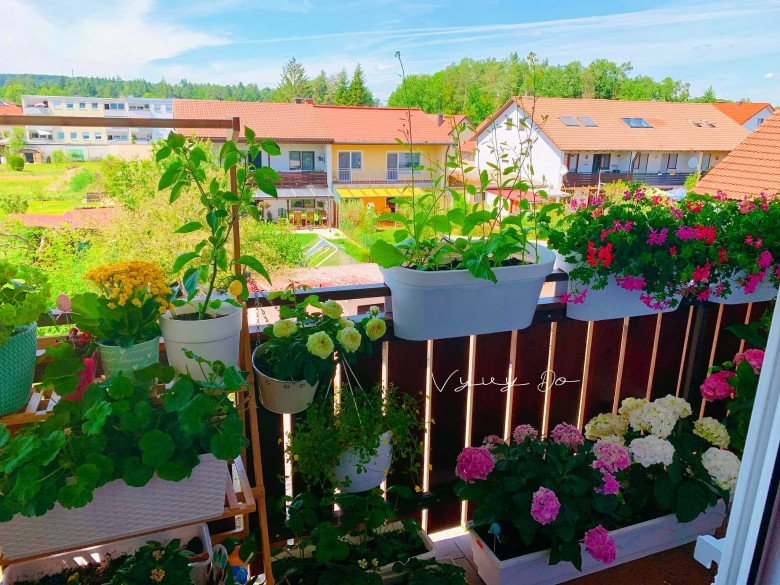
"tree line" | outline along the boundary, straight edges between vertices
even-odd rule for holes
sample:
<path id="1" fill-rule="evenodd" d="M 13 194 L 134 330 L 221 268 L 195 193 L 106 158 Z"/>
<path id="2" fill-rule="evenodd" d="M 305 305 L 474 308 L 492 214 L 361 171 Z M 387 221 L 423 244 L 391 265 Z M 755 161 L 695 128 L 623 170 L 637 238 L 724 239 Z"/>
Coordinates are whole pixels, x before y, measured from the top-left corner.
<path id="1" fill-rule="evenodd" d="M 700 97 L 691 96 L 689 83 L 667 77 L 657 80 L 645 75 L 631 76 L 632 66 L 630 62 L 620 64 L 604 59 L 596 59 L 587 66 L 576 60 L 563 65 L 550 64 L 547 60 L 540 61 L 523 59 L 513 52 L 507 58 L 478 60 L 467 58 L 433 74 L 410 75 L 393 91 L 388 100 L 388 106 L 401 107 L 419 107 L 430 113 L 465 113 L 474 123 L 479 123 L 502 105 L 512 96 L 530 94 L 542 97 L 590 98 L 673 101 L 717 101 L 711 87 Z"/>
<path id="2" fill-rule="evenodd" d="M 284 65 L 279 83 L 275 88 L 261 87 L 254 83 L 221 84 L 205 83 L 195 83 L 184 80 L 172 84 L 164 79 L 155 83 L 143 79 L 125 80 L 118 77 L 75 77 L 33 74 L 0 74 L 0 99 L 13 103 L 21 103 L 21 95 L 51 95 L 117 98 L 124 96 L 155 98 L 205 99 L 219 99 L 227 101 L 259 101 L 288 102 L 295 98 L 312 98 L 315 103 L 345 105 L 378 105 L 366 84 L 364 71 L 358 63 L 350 77 L 346 69 L 330 75 L 323 71 L 313 78 L 309 78 L 302 64 L 293 58 Z"/>

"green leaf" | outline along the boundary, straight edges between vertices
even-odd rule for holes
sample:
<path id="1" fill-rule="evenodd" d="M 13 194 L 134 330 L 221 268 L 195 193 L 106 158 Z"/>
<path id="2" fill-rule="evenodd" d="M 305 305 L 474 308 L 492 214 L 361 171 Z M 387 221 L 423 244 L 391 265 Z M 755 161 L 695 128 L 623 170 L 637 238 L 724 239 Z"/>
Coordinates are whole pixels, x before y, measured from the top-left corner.
<path id="1" fill-rule="evenodd" d="M 159 477 L 164 480 L 177 482 L 182 481 L 192 475 L 192 471 L 199 462 L 198 456 L 193 452 L 188 456 L 178 457 L 158 466 L 157 471 Z"/>
<path id="2" fill-rule="evenodd" d="M 199 281 L 201 272 L 199 268 L 191 267 L 185 271 L 182 281 L 182 285 L 185 292 L 189 295 L 194 295 L 197 291 Z"/>
<path id="3" fill-rule="evenodd" d="M 162 175 L 158 183 L 158 190 L 163 190 L 173 185 L 179 178 L 182 171 L 180 163 L 176 162 L 171 164 Z"/>
<path id="4" fill-rule="evenodd" d="M 252 256 L 248 255 L 242 255 L 235 261 L 239 264 L 245 265 L 259 274 L 270 284 L 271 282 L 270 277 L 267 271 L 260 261 Z"/>
<path id="5" fill-rule="evenodd" d="M 78 482 L 61 487 L 58 492 L 58 500 L 63 507 L 69 509 L 84 507 L 92 501 L 92 497 L 93 489 L 83 483 Z"/>
<path id="6" fill-rule="evenodd" d="M 193 251 L 194 252 L 186 252 L 179 255 L 174 262 L 172 268 L 172 272 L 177 273 L 188 263 L 192 260 L 199 257 L 199 254 Z"/>
<path id="7" fill-rule="evenodd" d="M 134 387 L 131 379 L 123 375 L 119 375 L 110 379 L 107 391 L 108 395 L 115 400 L 122 400 L 128 398 L 133 395 Z"/>
<path id="8" fill-rule="evenodd" d="M 147 432 L 142 436 L 139 442 L 139 446 L 142 452 L 142 462 L 149 467 L 155 468 L 167 462 L 172 456 L 175 450 L 175 444 L 173 439 L 170 435 L 159 430 L 155 429 Z"/>
<path id="9" fill-rule="evenodd" d="M 707 495 L 702 487 L 696 482 L 692 480 L 687 480 L 681 484 L 677 494 L 676 511 L 676 516 L 679 522 L 686 523 L 694 520 L 707 509 L 709 501 Z"/>
<path id="10" fill-rule="evenodd" d="M 122 478 L 125 483 L 132 487 L 143 487 L 149 482 L 154 474 L 154 469 L 143 464 L 138 457 L 132 456 L 126 459 L 123 465 L 122 474 Z"/>
<path id="11" fill-rule="evenodd" d="M 184 234 L 193 232 L 200 229 L 204 227 L 202 223 L 198 221 L 192 221 L 183 225 L 176 230 L 175 233 L 182 233 Z"/>
<path id="12" fill-rule="evenodd" d="M 277 143 L 270 139 L 263 139 L 260 144 L 263 151 L 272 156 L 278 156 L 281 154 L 281 150 Z"/>
<path id="13" fill-rule="evenodd" d="M 85 421 L 82 425 L 82 430 L 85 435 L 91 436 L 100 433 L 105 423 L 107 418 L 111 413 L 111 407 L 109 403 L 105 401 L 98 401 L 89 408 L 84 414 Z"/>
<path id="14" fill-rule="evenodd" d="M 4 447 L 10 439 L 11 435 L 6 425 L 0 423 L 0 448 Z"/>
<path id="15" fill-rule="evenodd" d="M 180 410 L 190 401 L 194 394 L 195 390 L 195 385 L 193 380 L 188 377 L 180 377 L 163 395 L 163 407 L 168 412 L 172 412 Z"/>
<path id="16" fill-rule="evenodd" d="M 675 486 L 667 474 L 660 474 L 655 480 L 653 487 L 653 494 L 658 504 L 662 510 L 673 510 L 675 507 Z"/>
<path id="17" fill-rule="evenodd" d="M 156 152 L 155 157 L 156 162 L 159 162 L 164 159 L 171 155 L 172 151 L 171 147 L 167 146 L 163 146 Z"/>
<path id="18" fill-rule="evenodd" d="M 380 266 L 384 268 L 388 268 L 401 265 L 406 261 L 406 256 L 398 249 L 389 243 L 383 240 L 377 240 L 370 248 L 371 258 Z"/>
<path id="19" fill-rule="evenodd" d="M 97 485 L 101 476 L 101 472 L 97 465 L 89 463 L 80 466 L 76 469 L 75 476 L 78 482 L 91 487 L 93 490 Z"/>

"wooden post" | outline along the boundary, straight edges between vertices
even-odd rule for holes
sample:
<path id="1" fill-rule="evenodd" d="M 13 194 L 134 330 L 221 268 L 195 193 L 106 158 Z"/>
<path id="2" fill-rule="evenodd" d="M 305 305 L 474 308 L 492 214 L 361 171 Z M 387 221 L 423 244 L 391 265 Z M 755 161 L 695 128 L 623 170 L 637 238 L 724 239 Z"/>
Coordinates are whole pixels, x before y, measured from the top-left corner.
<path id="1" fill-rule="evenodd" d="M 251 359 L 251 343 L 249 334 L 248 313 L 246 302 L 242 308 L 242 329 L 240 341 L 239 363 L 242 370 L 248 372 L 246 386 L 249 423 L 255 485 L 254 495 L 256 503 L 261 533 L 261 550 L 267 585 L 274 585 L 267 511 L 266 504 L 258 421 L 254 377 Z M 233 228 L 234 268 L 236 276 L 241 274 L 241 265 L 236 261 L 241 255 L 240 232 L 240 219 L 238 215 L 238 205 L 233 205 L 232 211 L 234 215 Z M 238 190 L 236 169 L 235 165 L 230 168 L 230 185 L 232 193 L 237 194 Z M 233 117 L 232 139 L 237 139 L 237 134 L 240 128 L 239 118 Z"/>

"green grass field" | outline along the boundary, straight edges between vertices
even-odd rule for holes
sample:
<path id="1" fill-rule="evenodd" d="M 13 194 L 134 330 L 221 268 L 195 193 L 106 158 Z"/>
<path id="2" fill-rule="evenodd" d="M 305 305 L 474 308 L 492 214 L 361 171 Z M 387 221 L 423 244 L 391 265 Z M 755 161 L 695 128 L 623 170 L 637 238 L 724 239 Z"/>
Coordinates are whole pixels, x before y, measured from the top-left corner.
<path id="1" fill-rule="evenodd" d="M 92 175 L 96 175 L 99 163 L 95 162 L 86 162 L 82 163 L 56 163 L 26 164 L 23 171 L 10 171 L 6 165 L 0 165 L 0 198 L 18 198 L 28 200 L 28 213 L 37 214 L 53 214 L 58 215 L 75 208 L 83 199 L 86 188 L 74 192 L 71 187 L 70 178 L 82 170 L 88 170 Z"/>

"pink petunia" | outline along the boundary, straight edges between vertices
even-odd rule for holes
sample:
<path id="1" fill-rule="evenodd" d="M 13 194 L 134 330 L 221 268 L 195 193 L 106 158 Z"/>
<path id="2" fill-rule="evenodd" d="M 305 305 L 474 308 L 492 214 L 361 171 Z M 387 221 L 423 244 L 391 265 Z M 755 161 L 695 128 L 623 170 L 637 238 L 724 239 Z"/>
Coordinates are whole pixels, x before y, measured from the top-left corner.
<path id="1" fill-rule="evenodd" d="M 745 360 L 749 363 L 755 373 L 758 374 L 763 365 L 764 357 L 764 351 L 760 349 L 748 349 L 741 353 L 736 354 L 733 361 L 736 366 L 744 360 Z"/>
<path id="2" fill-rule="evenodd" d="M 734 372 L 722 370 L 713 373 L 708 376 L 700 388 L 702 396 L 707 400 L 712 401 L 726 398 L 734 394 L 734 388 L 728 383 L 727 379 L 735 377 Z"/>
<path id="3" fill-rule="evenodd" d="M 541 487 L 532 495 L 531 515 L 539 524 L 544 525 L 554 522 L 557 517 L 560 510 L 560 503 L 555 493 L 551 490 L 545 487 Z"/>
<path id="4" fill-rule="evenodd" d="M 615 561 L 617 552 L 617 547 L 615 542 L 604 527 L 599 525 L 585 533 L 583 544 L 590 555 L 596 560 L 605 564 L 609 564 Z"/>
<path id="5" fill-rule="evenodd" d="M 495 461 L 489 450 L 483 447 L 476 448 L 468 447 L 462 451 L 458 457 L 456 467 L 456 475 L 465 482 L 472 483 L 477 479 L 482 480 L 487 479 L 488 474 L 492 471 L 495 465 Z"/>

